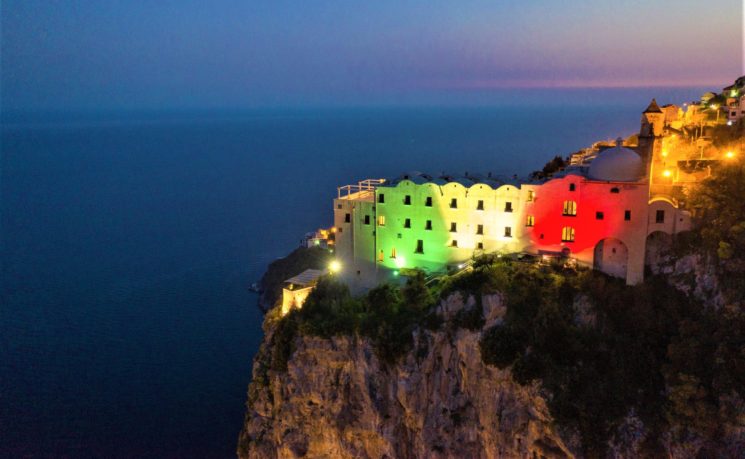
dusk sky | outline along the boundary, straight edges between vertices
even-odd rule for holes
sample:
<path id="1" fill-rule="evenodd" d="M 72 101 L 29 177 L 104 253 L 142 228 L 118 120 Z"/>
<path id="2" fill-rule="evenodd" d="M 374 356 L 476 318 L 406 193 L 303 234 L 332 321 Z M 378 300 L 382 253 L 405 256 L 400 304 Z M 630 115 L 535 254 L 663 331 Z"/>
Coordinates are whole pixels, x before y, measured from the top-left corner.
<path id="1" fill-rule="evenodd" d="M 605 2 L 572 0 L 491 1 L 481 0 L 353 1 L 349 0 L 285 1 L 59 1 L 7 0 L 2 2 L 2 103 L 5 110 L 108 109 L 285 106 L 309 104 L 380 103 L 436 100 L 439 93 L 464 94 L 516 87 L 695 86 L 723 87 L 743 72 L 742 4 L 740 0 L 618 0 Z"/>

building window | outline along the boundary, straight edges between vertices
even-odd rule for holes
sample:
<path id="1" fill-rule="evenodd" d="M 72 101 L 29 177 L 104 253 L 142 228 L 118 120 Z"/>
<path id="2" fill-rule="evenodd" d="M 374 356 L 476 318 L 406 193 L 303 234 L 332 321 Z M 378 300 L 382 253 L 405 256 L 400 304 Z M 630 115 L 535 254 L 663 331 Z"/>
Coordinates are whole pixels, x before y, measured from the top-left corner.
<path id="1" fill-rule="evenodd" d="M 337 230 L 339 233 L 343 232 L 343 228 L 342 227 L 338 227 Z"/>
<path id="2" fill-rule="evenodd" d="M 365 225 L 369 225 L 370 223 L 370 215 L 365 215 L 364 218 L 364 223 Z"/>
<path id="3" fill-rule="evenodd" d="M 420 254 L 424 253 L 423 248 L 423 240 L 417 240 L 417 244 L 415 252 Z"/>
<path id="4" fill-rule="evenodd" d="M 512 237 L 512 234 L 511 227 L 505 227 L 504 230 L 504 237 Z"/>
<path id="5" fill-rule="evenodd" d="M 432 230 L 432 222 L 431 220 L 428 220 L 426 221 L 425 230 Z"/>
<path id="6" fill-rule="evenodd" d="M 405 195 L 404 200 L 404 205 L 411 205 L 411 196 L 409 195 Z"/>
<path id="7" fill-rule="evenodd" d="M 482 250 L 483 250 L 484 247 L 483 242 L 478 242 L 477 245 L 477 249 Z"/>
<path id="8" fill-rule="evenodd" d="M 532 215 L 528 215 L 526 219 L 526 226 L 529 227 L 533 227 L 534 225 L 534 216 Z"/>
<path id="9" fill-rule="evenodd" d="M 527 199 L 528 202 L 532 202 L 534 200 L 535 196 L 534 190 L 528 190 Z"/>
<path id="10" fill-rule="evenodd" d="M 385 203 L 385 199 L 384 194 L 379 194 L 378 197 L 378 203 Z"/>
<path id="11" fill-rule="evenodd" d="M 351 221 L 351 215 L 350 213 L 346 213 L 345 216 L 345 223 L 350 223 Z"/>
<path id="12" fill-rule="evenodd" d="M 404 228 L 411 228 L 411 220 L 410 218 L 406 218 L 404 224 Z"/>
<path id="13" fill-rule="evenodd" d="M 576 216 L 577 212 L 577 205 L 575 201 L 564 201 L 563 206 L 563 215 L 566 216 Z"/>
<path id="14" fill-rule="evenodd" d="M 569 186 L 569 191 L 572 192 L 576 190 L 576 187 L 574 183 L 571 183 Z"/>
<path id="15" fill-rule="evenodd" d="M 660 223 L 658 224 L 664 223 L 665 217 L 665 211 L 663 210 L 657 210 L 656 213 L 656 223 Z"/>
<path id="16" fill-rule="evenodd" d="M 451 247 L 458 247 L 458 243 L 457 240 L 452 240 L 451 245 Z"/>
<path id="17" fill-rule="evenodd" d="M 430 207 L 432 207 L 432 197 L 426 197 L 425 204 L 425 206 Z"/>
<path id="18" fill-rule="evenodd" d="M 379 215 L 378 218 L 378 225 L 381 226 L 385 226 L 385 216 L 383 215 Z"/>
<path id="19" fill-rule="evenodd" d="M 484 210 L 484 201 L 482 200 L 478 200 L 477 203 L 477 210 Z"/>
<path id="20" fill-rule="evenodd" d="M 484 234 L 483 230 L 483 226 L 482 224 L 478 224 L 476 234 L 478 235 L 482 235 Z"/>
<path id="21" fill-rule="evenodd" d="M 596 220 L 603 220 L 604 218 L 604 212 L 600 211 L 597 211 L 596 214 Z"/>
<path id="22" fill-rule="evenodd" d="M 614 194 L 616 194 L 620 193 L 620 192 L 619 188 L 615 187 L 613 188 L 611 188 L 610 192 Z"/>
<path id="23" fill-rule="evenodd" d="M 452 198 L 450 204 L 450 208 L 457 208 L 457 200 L 456 198 Z"/>
<path id="24" fill-rule="evenodd" d="M 504 211 L 507 212 L 511 212 L 513 211 L 512 204 L 511 202 L 505 202 L 505 206 Z"/>
<path id="25" fill-rule="evenodd" d="M 395 259 L 396 257 L 397 259 L 397 253 L 395 248 L 392 248 L 391 253 L 391 258 Z"/>
<path id="26" fill-rule="evenodd" d="M 378 262 L 383 262 L 384 260 L 384 251 L 382 250 L 381 249 L 378 255 Z"/>
<path id="27" fill-rule="evenodd" d="M 564 227 L 562 230 L 562 242 L 573 242 L 575 239 L 575 232 L 574 228 L 570 227 Z"/>
<path id="28" fill-rule="evenodd" d="M 337 209 L 342 209 L 342 204 L 337 204 Z"/>
<path id="29" fill-rule="evenodd" d="M 457 223 L 455 222 L 451 222 L 450 227 L 450 232 L 456 232 L 457 230 Z"/>
<path id="30" fill-rule="evenodd" d="M 631 219 L 631 211 L 629 210 L 625 210 L 624 215 L 624 220 L 626 221 L 630 221 Z"/>

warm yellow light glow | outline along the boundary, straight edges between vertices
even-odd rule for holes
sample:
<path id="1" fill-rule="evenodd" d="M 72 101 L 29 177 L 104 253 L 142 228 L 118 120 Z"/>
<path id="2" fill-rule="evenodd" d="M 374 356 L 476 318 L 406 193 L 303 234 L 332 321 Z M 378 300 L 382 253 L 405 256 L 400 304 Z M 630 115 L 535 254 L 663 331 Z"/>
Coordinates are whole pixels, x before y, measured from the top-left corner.
<path id="1" fill-rule="evenodd" d="M 398 256 L 400 257 L 396 257 L 395 262 L 396 267 L 400 268 L 399 269 L 404 267 L 405 265 L 405 258 L 402 256 Z"/>
<path id="2" fill-rule="evenodd" d="M 731 159 L 735 157 L 735 153 L 732 151 L 728 151 L 725 155 L 726 158 Z"/>
<path id="3" fill-rule="evenodd" d="M 715 104 L 716 105 L 712 105 L 711 108 L 715 110 L 716 110 L 720 107 L 719 106 Z"/>
<path id="4" fill-rule="evenodd" d="M 338 260 L 334 260 L 330 262 L 329 267 L 329 271 L 333 273 L 338 273 L 341 269 L 341 264 Z"/>
<path id="5" fill-rule="evenodd" d="M 668 153 L 667 150 L 663 150 L 662 152 L 662 156 L 665 157 L 667 157 Z"/>
<path id="6" fill-rule="evenodd" d="M 669 170 L 664 170 L 663 172 L 663 176 L 666 177 L 670 177 L 672 176 L 672 172 Z"/>

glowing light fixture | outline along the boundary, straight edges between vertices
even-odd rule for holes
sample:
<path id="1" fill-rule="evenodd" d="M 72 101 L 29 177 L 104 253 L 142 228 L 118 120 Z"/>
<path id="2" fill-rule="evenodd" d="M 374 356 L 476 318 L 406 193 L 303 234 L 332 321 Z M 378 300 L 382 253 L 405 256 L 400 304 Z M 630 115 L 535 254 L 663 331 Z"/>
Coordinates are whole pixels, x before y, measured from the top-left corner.
<path id="1" fill-rule="evenodd" d="M 400 256 L 395 259 L 395 264 L 398 269 L 403 268 L 405 265 L 405 258 L 402 256 Z"/>
<path id="2" fill-rule="evenodd" d="M 665 157 L 667 157 L 668 153 L 667 150 L 663 150 L 662 152 L 662 156 Z"/>
<path id="3" fill-rule="evenodd" d="M 329 271 L 332 273 L 337 273 L 341 271 L 341 264 L 338 260 L 334 260 L 330 262 L 329 267 Z"/>
<path id="4" fill-rule="evenodd" d="M 399 276 L 399 272 L 398 270 L 394 270 L 393 272 L 393 276 L 397 276 L 395 277 Z"/>
<path id="5" fill-rule="evenodd" d="M 730 151 L 726 152 L 725 156 L 727 159 L 731 159 L 735 157 L 735 153 L 733 151 Z"/>
<path id="6" fill-rule="evenodd" d="M 663 176 L 666 177 L 670 177 L 672 176 L 672 172 L 669 170 L 664 170 L 663 172 Z"/>

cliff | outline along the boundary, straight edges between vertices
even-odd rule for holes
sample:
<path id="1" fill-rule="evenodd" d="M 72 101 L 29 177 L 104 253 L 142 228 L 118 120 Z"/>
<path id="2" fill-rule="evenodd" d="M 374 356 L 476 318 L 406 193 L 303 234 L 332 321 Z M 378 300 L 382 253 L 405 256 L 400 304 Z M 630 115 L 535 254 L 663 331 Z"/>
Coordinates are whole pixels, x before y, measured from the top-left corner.
<path id="1" fill-rule="evenodd" d="M 690 201 L 697 209 L 705 209 L 696 230 L 676 237 L 660 254 L 644 282 L 634 286 L 592 271 L 580 269 L 567 260 L 520 262 L 498 257 L 480 257 L 466 273 L 444 277 L 434 285 L 425 284 L 423 275 L 412 276 L 404 287 L 381 285 L 358 299 L 332 278 L 322 279 L 301 308 L 280 318 L 278 308 L 270 309 L 264 320 L 265 337 L 254 362 L 245 421 L 239 440 L 238 457 L 379 457 L 625 458 L 648 457 L 692 458 L 745 458 L 745 207 L 741 196 L 745 165 L 732 165 L 701 185 Z"/>
<path id="2" fill-rule="evenodd" d="M 385 365 L 376 356 L 369 339 L 345 336 L 326 339 L 315 337 L 298 337 L 295 350 L 285 372 L 269 371 L 267 385 L 252 388 L 255 392 L 241 437 L 239 453 L 241 457 L 453 457 L 526 457 L 534 453 L 541 457 L 574 457 L 563 439 L 556 431 L 538 385 L 523 387 L 513 382 L 509 370 L 500 370 L 483 363 L 479 351 L 480 330 L 471 331 L 466 329 L 433 331 L 419 329 L 414 334 L 414 347 L 394 366 Z M 500 321 L 505 309 L 498 294 L 484 297 L 485 330 Z M 446 321 L 465 306 L 460 294 L 453 294 L 439 306 L 438 313 Z M 470 297 L 467 308 L 474 308 L 474 298 Z"/>

